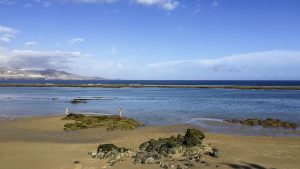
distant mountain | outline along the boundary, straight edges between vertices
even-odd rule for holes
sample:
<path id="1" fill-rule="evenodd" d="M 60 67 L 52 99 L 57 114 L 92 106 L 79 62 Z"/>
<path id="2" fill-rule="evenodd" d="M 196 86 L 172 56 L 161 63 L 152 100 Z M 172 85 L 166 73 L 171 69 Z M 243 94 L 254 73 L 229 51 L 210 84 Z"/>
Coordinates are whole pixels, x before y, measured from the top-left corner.
<path id="1" fill-rule="evenodd" d="M 4 67 L 0 68 L 0 79 L 3 80 L 105 80 L 102 78 L 98 77 L 94 77 L 82 76 L 73 74 L 63 71 L 53 70 L 55 69 L 35 70 L 20 69 L 10 68 L 2 68 Z"/>

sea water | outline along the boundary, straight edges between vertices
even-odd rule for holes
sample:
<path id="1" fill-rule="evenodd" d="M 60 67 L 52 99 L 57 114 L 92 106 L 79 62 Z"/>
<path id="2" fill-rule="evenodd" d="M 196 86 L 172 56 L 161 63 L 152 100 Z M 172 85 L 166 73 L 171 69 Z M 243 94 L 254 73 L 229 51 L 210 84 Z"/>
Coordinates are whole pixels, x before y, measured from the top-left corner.
<path id="1" fill-rule="evenodd" d="M 256 118 L 264 119 L 267 118 L 275 118 L 300 124 L 300 90 L 249 90 L 227 89 L 204 89 L 170 88 L 83 88 L 61 87 L 0 87 L 0 117 L 7 118 L 22 116 L 45 115 L 54 115 L 63 114 L 66 107 L 72 112 L 86 113 L 87 112 L 94 112 L 114 114 L 118 114 L 118 109 L 121 107 L 125 116 L 134 118 L 148 125 L 187 124 L 193 124 L 211 132 L 253 135 L 257 135 L 300 136 L 299 130 L 280 130 L 266 129 L 258 127 L 248 127 L 236 124 L 230 124 L 223 121 L 224 119 L 239 118 L 237 119 Z M 96 100 L 88 100 L 87 103 L 72 104 L 71 100 L 78 97 Z"/>

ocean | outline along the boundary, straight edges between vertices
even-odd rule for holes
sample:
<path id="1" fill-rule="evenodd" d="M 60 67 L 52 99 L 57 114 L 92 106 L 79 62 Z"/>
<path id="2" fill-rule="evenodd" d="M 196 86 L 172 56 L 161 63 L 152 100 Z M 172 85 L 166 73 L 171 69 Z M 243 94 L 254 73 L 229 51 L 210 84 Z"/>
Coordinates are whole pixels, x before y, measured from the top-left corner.
<path id="1" fill-rule="evenodd" d="M 229 85 L 250 86 L 300 86 L 300 80 L 0 80 L 0 84 L 130 84 L 153 85 Z"/>
<path id="2" fill-rule="evenodd" d="M 12 118 L 22 116 L 47 115 L 56 115 L 64 113 L 66 107 L 72 112 L 84 113 L 93 112 L 114 114 L 118 114 L 117 109 L 122 108 L 125 116 L 134 118 L 148 125 L 189 124 L 196 125 L 210 132 L 249 135 L 295 136 L 300 136 L 300 130 L 268 129 L 257 127 L 247 127 L 235 124 L 235 125 L 222 121 L 225 119 L 237 118 L 241 119 L 250 118 L 277 118 L 281 120 L 293 122 L 300 124 L 300 90 L 249 90 L 227 89 L 201 89 L 179 88 L 87 88 L 57 87 L 0 87 L 0 117 L 5 118 Z M 247 86 L 251 85 L 286 86 L 300 86 L 300 81 L 132 81 L 115 80 L 111 81 L 0 81 L 0 83 L 29 83 L 34 84 L 38 83 L 63 84 L 134 84 L 199 85 L 243 85 Z M 71 100 L 78 97 L 96 100 L 88 100 L 87 103 L 72 104 Z"/>

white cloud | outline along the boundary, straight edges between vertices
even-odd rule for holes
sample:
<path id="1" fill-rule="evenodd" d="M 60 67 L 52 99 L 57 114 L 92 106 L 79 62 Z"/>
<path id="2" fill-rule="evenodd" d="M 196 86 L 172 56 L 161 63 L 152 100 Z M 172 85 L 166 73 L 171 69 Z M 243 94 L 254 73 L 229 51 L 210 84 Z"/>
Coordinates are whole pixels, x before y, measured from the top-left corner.
<path id="1" fill-rule="evenodd" d="M 24 1 L 24 5 L 23 3 L 24 8 L 30 8 L 34 6 L 36 5 L 34 4 L 39 4 L 45 7 L 49 7 L 52 3 L 76 3 L 80 4 L 81 3 L 89 4 L 108 3 L 112 3 L 119 2 L 119 1 L 127 3 L 128 2 L 134 2 L 137 4 L 151 6 L 157 6 L 162 9 L 169 11 L 171 11 L 175 9 L 179 6 L 179 0 L 58 0 L 51 2 L 53 1 L 47 0 L 27 0 L 29 1 Z M 3 4 L 9 5 L 13 4 L 18 0 L 0 0 L 0 5 Z"/>
<path id="2" fill-rule="evenodd" d="M 112 3 L 117 1 L 119 0 L 66 0 L 70 2 L 83 3 Z"/>
<path id="3" fill-rule="evenodd" d="M 11 5 L 15 3 L 15 0 L 0 0 L 0 4 Z"/>
<path id="4" fill-rule="evenodd" d="M 178 7 L 179 3 L 179 1 L 175 0 L 134 0 L 136 3 L 144 5 L 153 6 L 158 6 L 164 9 L 169 11 L 173 10 Z"/>
<path id="5" fill-rule="evenodd" d="M 0 67 L 15 67 L 31 69 L 44 69 L 48 68 L 66 70 L 78 74 L 94 76 L 101 76 L 111 78 L 117 77 L 124 79 L 181 79 L 179 80 L 187 79 L 212 80 L 216 79 L 221 80 L 228 80 L 232 79 L 243 80 L 300 80 L 300 51 L 278 50 L 266 51 L 250 53 L 213 58 L 186 60 L 179 60 L 154 63 L 151 64 L 143 63 L 139 60 L 114 59 L 109 57 L 103 57 L 87 55 L 80 52 L 62 51 L 49 51 L 27 50 L 8 50 L 0 47 Z"/>
<path id="6" fill-rule="evenodd" d="M 39 44 L 37 42 L 33 41 L 28 41 L 24 43 L 24 47 L 27 48 L 32 48 L 37 46 Z"/>
<path id="7" fill-rule="evenodd" d="M 10 27 L 5 26 L 1 26 L 0 24 L 0 42 L 9 43 L 15 36 L 19 31 Z"/>
<path id="8" fill-rule="evenodd" d="M 34 69 L 44 69 L 49 68 L 62 69 L 66 69 L 70 67 L 72 62 L 85 57 L 88 57 L 88 55 L 85 55 L 79 52 L 59 51 L 48 51 L 26 50 L 9 50 L 2 48 L 0 48 L 0 66 L 5 67 L 16 67 Z"/>
<path id="9" fill-rule="evenodd" d="M 300 80 L 300 74 L 296 72 L 300 72 L 300 51 L 272 50 L 274 51 L 267 51 L 229 56 L 212 59 L 181 60 L 176 61 L 162 62 L 150 64 L 148 65 L 148 69 L 152 70 L 153 73 L 158 72 L 156 78 L 162 79 L 168 77 L 168 79 L 237 79 L 245 79 L 243 80 L 252 79 L 296 79 Z"/>
<path id="10" fill-rule="evenodd" d="M 74 38 L 70 40 L 69 43 L 72 44 L 81 43 L 85 42 L 85 39 L 81 38 Z"/>

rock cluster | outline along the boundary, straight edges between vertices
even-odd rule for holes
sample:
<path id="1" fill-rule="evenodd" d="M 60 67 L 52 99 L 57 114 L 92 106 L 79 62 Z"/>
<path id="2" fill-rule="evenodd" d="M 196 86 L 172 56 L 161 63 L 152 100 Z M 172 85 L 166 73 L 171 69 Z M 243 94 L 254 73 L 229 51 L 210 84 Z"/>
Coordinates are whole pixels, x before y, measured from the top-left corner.
<path id="1" fill-rule="evenodd" d="M 134 164 L 156 164 L 165 169 L 172 168 L 181 169 L 185 166 L 188 167 L 192 167 L 195 165 L 191 162 L 198 162 L 202 164 L 207 164 L 207 162 L 202 159 L 202 156 L 207 155 L 217 158 L 219 157 L 219 152 L 216 148 L 212 148 L 209 146 L 202 143 L 205 136 L 200 130 L 196 129 L 187 129 L 185 136 L 178 134 L 176 137 L 172 136 L 168 138 L 159 138 L 158 140 L 152 139 L 146 142 L 142 143 L 139 147 L 140 151 L 138 152 L 129 149 L 123 148 L 118 147 L 113 144 L 105 144 L 99 145 L 95 158 L 106 159 L 108 160 L 107 165 L 110 166 L 114 165 L 116 162 L 121 161 L 123 157 L 130 157 L 134 158 Z"/>
<path id="2" fill-rule="evenodd" d="M 116 145 L 112 144 L 102 144 L 98 146 L 97 153 L 93 153 L 91 152 L 87 154 L 91 155 L 93 159 L 94 158 L 107 159 L 107 166 L 113 166 L 116 162 L 121 161 L 122 161 L 124 157 L 132 157 L 136 156 L 136 151 L 129 149 L 121 147 L 117 147 Z"/>
<path id="3" fill-rule="evenodd" d="M 235 119 L 225 120 L 226 122 L 235 123 L 239 123 L 244 125 L 253 126 L 273 127 L 276 128 L 288 128 L 295 129 L 299 127 L 299 125 L 295 123 L 288 122 L 282 121 L 278 119 L 275 119 L 269 118 L 264 120 L 256 119 L 249 119 L 243 120 Z"/>

